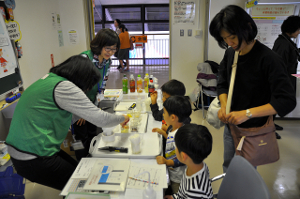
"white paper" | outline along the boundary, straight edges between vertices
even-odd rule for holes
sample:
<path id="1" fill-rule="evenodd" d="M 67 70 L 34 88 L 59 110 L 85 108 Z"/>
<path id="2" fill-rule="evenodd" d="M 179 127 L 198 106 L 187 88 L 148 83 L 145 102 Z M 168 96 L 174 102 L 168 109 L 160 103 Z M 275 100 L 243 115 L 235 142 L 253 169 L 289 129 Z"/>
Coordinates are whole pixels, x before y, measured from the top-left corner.
<path id="1" fill-rule="evenodd" d="M 91 171 L 97 160 L 98 159 L 92 158 L 82 158 L 73 174 L 71 177 L 72 178 L 88 178 L 91 172 Z"/>
<path id="2" fill-rule="evenodd" d="M 130 165 L 130 160 L 124 159 L 97 159 L 97 160 L 85 185 L 84 186 L 84 190 L 100 190 L 107 191 L 105 190 L 112 191 L 124 191 L 126 187 L 127 178 Z"/>
<path id="3" fill-rule="evenodd" d="M 158 185 L 152 184 L 150 185 L 152 186 L 154 190 L 160 190 L 164 188 L 167 188 L 166 171 L 166 166 L 164 165 L 152 164 L 152 165 L 133 162 L 132 162 L 130 167 L 129 176 L 134 178 L 137 174 L 147 171 L 150 173 L 150 181 L 153 182 L 158 183 Z M 127 182 L 127 188 L 130 189 L 145 189 L 148 184 L 148 183 L 132 179 L 129 178 Z M 140 179 L 148 181 L 148 174 L 144 174 L 142 175 L 137 177 Z"/>

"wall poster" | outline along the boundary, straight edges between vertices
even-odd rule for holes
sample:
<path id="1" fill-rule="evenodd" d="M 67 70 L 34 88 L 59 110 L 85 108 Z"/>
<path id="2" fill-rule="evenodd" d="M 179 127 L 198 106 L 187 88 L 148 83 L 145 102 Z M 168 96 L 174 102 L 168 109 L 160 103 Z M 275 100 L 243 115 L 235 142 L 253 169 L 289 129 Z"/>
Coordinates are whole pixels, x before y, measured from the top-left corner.
<path id="1" fill-rule="evenodd" d="M 2 78 L 15 73 L 15 69 L 17 66 L 15 54 L 13 50 L 13 49 L 8 32 L 6 28 L 6 25 L 4 21 L 3 17 L 0 17 L 0 62 L 1 65 L 0 70 L 0 78 Z"/>
<path id="2" fill-rule="evenodd" d="M 173 23 L 174 24 L 184 24 L 191 23 L 193 24 L 195 20 L 195 7 L 196 5 L 195 0 L 183 0 L 179 1 L 175 0 L 174 3 Z"/>

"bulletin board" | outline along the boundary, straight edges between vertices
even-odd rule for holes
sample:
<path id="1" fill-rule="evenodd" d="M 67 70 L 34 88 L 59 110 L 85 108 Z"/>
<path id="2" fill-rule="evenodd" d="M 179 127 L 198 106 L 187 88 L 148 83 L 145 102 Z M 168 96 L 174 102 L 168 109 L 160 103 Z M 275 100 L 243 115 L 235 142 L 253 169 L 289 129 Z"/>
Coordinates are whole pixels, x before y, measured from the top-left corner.
<path id="1" fill-rule="evenodd" d="M 297 15 L 299 14 L 300 4 L 293 3 L 287 4 L 289 3 L 284 3 L 280 4 L 276 3 L 272 4 L 268 3 L 269 4 L 259 3 L 258 1 L 258 5 L 255 6 L 250 9 L 249 12 L 256 24 L 258 29 L 258 33 L 256 39 L 267 46 L 271 49 L 272 49 L 275 41 L 281 33 L 281 26 L 283 22 L 288 16 L 293 15 Z"/>
<path id="2" fill-rule="evenodd" d="M 0 96 L 1 96 L 22 85 L 22 80 L 20 72 L 18 63 L 15 52 L 15 48 L 14 41 L 11 41 L 10 37 L 9 37 L 5 22 L 4 21 L 3 17 L 0 17 L 0 71 Z"/>

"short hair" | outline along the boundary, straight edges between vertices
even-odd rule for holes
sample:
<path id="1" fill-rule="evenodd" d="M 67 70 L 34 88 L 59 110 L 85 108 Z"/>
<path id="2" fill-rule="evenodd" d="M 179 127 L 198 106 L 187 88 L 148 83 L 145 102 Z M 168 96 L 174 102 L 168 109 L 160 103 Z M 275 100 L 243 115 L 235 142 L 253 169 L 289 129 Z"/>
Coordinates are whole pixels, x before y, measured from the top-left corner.
<path id="1" fill-rule="evenodd" d="M 229 5 L 220 11 L 213 19 L 210 24 L 209 29 L 210 33 L 217 41 L 219 46 L 224 49 L 228 48 L 227 44 L 221 36 L 220 34 L 221 30 L 224 30 L 233 35 L 237 35 L 239 43 L 238 46 L 239 49 L 241 45 L 243 40 L 248 44 L 255 39 L 255 38 L 257 34 L 257 27 L 254 21 L 251 17 L 245 10 L 238 6 L 233 5 Z"/>
<path id="2" fill-rule="evenodd" d="M 119 27 L 121 23 L 120 19 L 115 19 L 115 20 L 118 24 Z"/>
<path id="3" fill-rule="evenodd" d="M 85 91 L 89 90 L 100 81 L 101 77 L 101 75 L 90 59 L 81 55 L 76 55 L 69 58 L 60 64 L 50 69 L 50 72 L 65 78 L 73 83 L 83 91 L 85 92 Z"/>
<path id="4" fill-rule="evenodd" d="M 177 80 L 173 79 L 171 80 L 170 80 L 164 84 L 162 85 L 161 90 L 161 91 L 166 93 L 170 95 L 171 96 L 177 95 L 180 96 L 184 96 L 186 92 L 186 91 L 185 87 L 183 83 Z"/>
<path id="5" fill-rule="evenodd" d="M 182 123 L 184 121 L 190 116 L 192 112 L 191 105 L 189 99 L 189 97 L 183 96 L 170 96 L 163 104 L 164 108 L 166 109 L 169 115 L 175 114 L 178 118 L 178 122 Z"/>
<path id="6" fill-rule="evenodd" d="M 211 153 L 212 149 L 212 145 L 213 141 L 212 136 L 207 127 L 201 125 L 193 124 L 186 124 L 178 129 L 175 136 L 175 143 L 179 153 L 182 152 L 186 153 L 192 160 L 195 164 L 199 164 Z"/>
<path id="7" fill-rule="evenodd" d="M 286 19 L 285 19 L 281 26 L 281 29 L 282 33 L 287 33 L 291 34 L 295 32 L 299 29 L 300 29 L 300 16 L 290 16 Z"/>
<path id="8" fill-rule="evenodd" d="M 98 32 L 94 39 L 91 41 L 90 46 L 92 52 L 96 55 L 100 55 L 103 48 L 103 47 L 108 46 L 116 45 L 117 48 L 121 47 L 120 46 L 120 41 L 118 36 L 116 32 L 110 29 L 105 28 L 98 31 Z"/>
<path id="9" fill-rule="evenodd" d="M 126 30 L 127 30 L 124 24 L 120 24 L 122 25 L 119 25 L 119 29 L 123 28 L 122 29 L 122 33 L 123 32 Z"/>

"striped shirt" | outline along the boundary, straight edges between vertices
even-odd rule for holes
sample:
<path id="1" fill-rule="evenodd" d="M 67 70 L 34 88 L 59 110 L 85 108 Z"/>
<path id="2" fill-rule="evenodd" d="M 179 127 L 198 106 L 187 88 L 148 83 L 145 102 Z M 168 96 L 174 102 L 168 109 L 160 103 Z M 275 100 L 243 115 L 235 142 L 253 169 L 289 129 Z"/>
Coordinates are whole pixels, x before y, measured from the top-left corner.
<path id="1" fill-rule="evenodd" d="M 203 168 L 199 171 L 191 176 L 187 176 L 186 173 L 186 169 L 180 184 L 179 191 L 175 194 L 172 195 L 174 199 L 187 199 L 185 198 L 194 199 L 212 199 L 213 197 L 213 193 L 211 185 L 211 181 L 209 178 L 209 171 L 207 166 L 203 161 Z"/>

